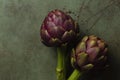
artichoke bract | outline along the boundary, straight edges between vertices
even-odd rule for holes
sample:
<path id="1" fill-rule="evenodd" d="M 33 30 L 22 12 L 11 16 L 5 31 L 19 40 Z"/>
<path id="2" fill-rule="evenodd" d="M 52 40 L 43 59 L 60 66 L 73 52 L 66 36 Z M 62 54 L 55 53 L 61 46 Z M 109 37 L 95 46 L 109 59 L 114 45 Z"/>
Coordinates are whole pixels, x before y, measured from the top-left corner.
<path id="1" fill-rule="evenodd" d="M 107 58 L 106 54 L 108 47 L 107 49 L 107 44 L 101 39 L 93 35 L 89 35 L 91 36 L 85 36 L 80 43 L 79 42 L 75 49 L 72 49 L 71 60 L 72 66 L 77 69 L 82 70 L 98 69 L 99 69 L 104 66 Z"/>
<path id="2" fill-rule="evenodd" d="M 74 40 L 79 31 L 77 30 L 79 30 L 78 27 L 75 22 L 71 17 L 71 16 L 68 15 L 60 10 L 56 10 L 58 9 L 54 10 L 48 13 L 48 14 L 45 18 L 43 22 L 40 30 L 41 40 L 46 46 L 55 47 L 68 44 L 70 42 Z"/>

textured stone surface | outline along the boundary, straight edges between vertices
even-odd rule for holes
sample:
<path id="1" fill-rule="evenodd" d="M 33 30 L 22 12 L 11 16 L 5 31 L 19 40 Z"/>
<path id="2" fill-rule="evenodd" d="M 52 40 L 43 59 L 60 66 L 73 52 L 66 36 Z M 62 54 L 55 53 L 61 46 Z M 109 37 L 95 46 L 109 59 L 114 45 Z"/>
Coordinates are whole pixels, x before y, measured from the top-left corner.
<path id="1" fill-rule="evenodd" d="M 60 9 L 65 11 L 71 13 L 70 15 L 79 23 L 80 27 L 81 34 L 86 35 L 90 34 L 94 34 L 106 40 L 109 45 L 109 53 L 111 57 L 110 59 L 111 63 L 111 70 L 107 71 L 102 74 L 94 76 L 88 76 L 84 79 L 82 80 L 88 80 L 87 78 L 90 80 L 120 80 L 120 62 L 119 64 L 120 58 L 120 36 L 119 38 L 120 32 L 120 0 L 0 0 L 0 80 L 56 80 L 55 72 L 56 60 L 56 54 L 53 48 L 52 49 L 45 46 L 40 42 L 39 36 L 39 32 L 40 26 L 44 18 L 47 14 L 50 11 L 54 9 Z"/>

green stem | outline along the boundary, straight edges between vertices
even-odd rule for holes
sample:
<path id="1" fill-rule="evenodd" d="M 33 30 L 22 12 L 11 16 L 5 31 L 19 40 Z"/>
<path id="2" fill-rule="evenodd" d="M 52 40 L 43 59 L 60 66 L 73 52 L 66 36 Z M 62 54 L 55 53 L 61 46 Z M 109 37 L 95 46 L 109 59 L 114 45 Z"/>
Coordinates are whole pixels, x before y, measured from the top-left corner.
<path id="1" fill-rule="evenodd" d="M 65 54 L 66 50 L 66 49 L 62 47 L 58 47 L 57 50 L 58 55 L 57 68 L 56 67 L 57 80 L 65 80 L 66 76 L 66 70 L 65 67 L 66 69 L 65 60 L 65 56 L 66 52 Z"/>
<path id="2" fill-rule="evenodd" d="M 82 74 L 81 72 L 76 69 L 75 69 L 68 79 L 69 80 L 78 80 L 79 78 Z"/>

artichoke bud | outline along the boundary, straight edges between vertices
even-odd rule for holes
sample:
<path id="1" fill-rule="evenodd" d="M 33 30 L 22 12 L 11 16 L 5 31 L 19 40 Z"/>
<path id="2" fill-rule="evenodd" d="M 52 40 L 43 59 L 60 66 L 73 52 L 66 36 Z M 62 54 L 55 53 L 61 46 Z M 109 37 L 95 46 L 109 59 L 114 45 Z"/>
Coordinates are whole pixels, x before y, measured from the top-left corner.
<path id="1" fill-rule="evenodd" d="M 72 18 L 72 17 L 60 10 L 56 10 L 58 9 L 54 10 L 48 13 L 48 14 L 45 18 L 41 26 L 40 30 L 40 34 L 42 42 L 47 46 L 54 47 L 59 47 L 63 45 L 63 44 L 67 44 L 73 41 L 74 41 L 77 36 L 77 35 L 79 32 L 78 26 L 76 26 L 75 22 Z"/>
<path id="2" fill-rule="evenodd" d="M 75 64 L 71 63 L 76 68 L 80 70 L 89 70 L 93 68 L 97 69 L 98 65 L 101 65 L 98 67 L 103 66 L 104 66 L 104 62 L 105 63 L 107 58 L 106 53 L 108 49 L 106 45 L 107 45 L 104 41 L 96 36 L 92 35 L 90 36 L 86 36 L 81 40 L 83 41 L 79 42 L 77 46 L 74 50 L 76 51 L 72 52 L 74 51 L 71 52 L 74 53 L 74 57 L 72 55 L 71 59 L 73 57 L 74 59 L 74 63 Z"/>

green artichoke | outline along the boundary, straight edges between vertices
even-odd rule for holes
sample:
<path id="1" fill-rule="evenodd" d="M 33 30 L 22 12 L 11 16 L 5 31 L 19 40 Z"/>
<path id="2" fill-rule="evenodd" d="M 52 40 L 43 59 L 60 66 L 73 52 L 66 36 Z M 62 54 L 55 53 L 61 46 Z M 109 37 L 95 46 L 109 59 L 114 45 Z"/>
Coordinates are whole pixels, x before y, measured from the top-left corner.
<path id="1" fill-rule="evenodd" d="M 76 48 L 72 50 L 71 61 L 72 66 L 77 69 L 81 70 L 85 70 L 96 69 L 100 68 L 105 65 L 106 59 L 107 58 L 106 54 L 107 50 L 108 50 L 107 45 L 103 40 L 93 35 L 89 36 L 85 36 L 82 40 L 77 46 Z"/>

